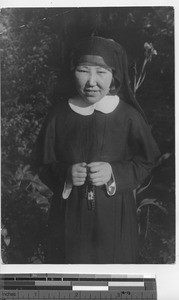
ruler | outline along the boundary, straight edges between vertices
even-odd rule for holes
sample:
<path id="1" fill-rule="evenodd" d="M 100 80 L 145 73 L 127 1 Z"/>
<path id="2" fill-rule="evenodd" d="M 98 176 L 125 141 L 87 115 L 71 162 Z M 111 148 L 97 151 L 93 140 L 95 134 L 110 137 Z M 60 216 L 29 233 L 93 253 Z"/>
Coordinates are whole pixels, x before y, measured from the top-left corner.
<path id="1" fill-rule="evenodd" d="M 23 300 L 40 299 L 64 299 L 68 300 L 77 299 L 81 300 L 90 299 L 128 299 L 151 300 L 149 299 L 157 300 L 156 283 L 156 279 L 154 275 L 127 275 L 121 274 L 115 275 L 103 274 L 99 275 L 85 274 L 0 274 L 0 300 L 25 299 Z"/>

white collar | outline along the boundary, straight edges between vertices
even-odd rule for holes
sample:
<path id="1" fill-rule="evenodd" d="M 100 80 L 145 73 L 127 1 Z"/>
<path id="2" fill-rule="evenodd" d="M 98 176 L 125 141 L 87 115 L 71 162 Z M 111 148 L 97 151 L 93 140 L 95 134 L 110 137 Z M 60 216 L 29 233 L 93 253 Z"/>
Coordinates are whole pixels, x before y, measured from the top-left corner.
<path id="1" fill-rule="evenodd" d="M 120 100 L 118 96 L 117 95 L 113 96 L 112 95 L 108 95 L 104 97 L 101 100 L 96 103 L 89 106 L 89 105 L 85 103 L 83 99 L 80 97 L 74 98 L 70 98 L 68 101 L 70 108 L 75 112 L 81 115 L 83 115 L 85 116 L 93 114 L 94 110 L 96 110 L 106 114 L 113 112 L 119 103 Z"/>

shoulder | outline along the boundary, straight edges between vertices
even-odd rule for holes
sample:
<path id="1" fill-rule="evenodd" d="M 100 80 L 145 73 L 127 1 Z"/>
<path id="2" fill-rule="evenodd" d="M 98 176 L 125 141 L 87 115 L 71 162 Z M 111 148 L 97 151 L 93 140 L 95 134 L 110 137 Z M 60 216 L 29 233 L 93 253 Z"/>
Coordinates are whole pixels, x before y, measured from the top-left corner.
<path id="1" fill-rule="evenodd" d="M 134 125 L 132 126 L 137 126 L 141 125 L 145 127 L 146 125 L 148 128 L 148 124 L 147 126 L 146 122 L 140 112 L 135 108 L 133 106 L 122 100 L 121 100 L 118 107 L 120 117 L 128 123 Z"/>
<path id="2" fill-rule="evenodd" d="M 133 107 L 133 106 L 122 100 L 120 100 L 119 106 L 119 110 L 126 116 L 130 118 L 140 118 L 140 114 L 137 109 Z"/>
<path id="3" fill-rule="evenodd" d="M 49 111 L 46 118 L 46 122 L 47 120 L 48 122 L 54 120 L 64 118 L 67 113 L 69 109 L 68 102 L 67 98 L 64 102 L 64 100 L 57 103 L 53 105 L 49 108 Z"/>
<path id="4" fill-rule="evenodd" d="M 60 126 L 61 127 L 65 122 L 66 117 L 68 113 L 67 113 L 69 108 L 68 107 L 68 100 L 64 101 L 61 101 L 55 104 L 50 107 L 47 114 L 44 119 L 42 123 L 41 132 L 45 132 L 47 130 L 51 130 L 52 132 L 55 130 L 56 126 Z"/>

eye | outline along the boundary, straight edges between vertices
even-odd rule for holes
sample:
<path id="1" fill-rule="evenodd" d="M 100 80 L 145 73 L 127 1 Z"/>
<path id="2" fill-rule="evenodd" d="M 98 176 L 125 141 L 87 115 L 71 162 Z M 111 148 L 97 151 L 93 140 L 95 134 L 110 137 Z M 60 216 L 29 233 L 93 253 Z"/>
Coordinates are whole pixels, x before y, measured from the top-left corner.
<path id="1" fill-rule="evenodd" d="M 104 71 L 97 71 L 98 74 L 106 74 L 106 72 Z"/>
<path id="2" fill-rule="evenodd" d="M 106 74 L 107 73 L 105 69 L 101 68 L 100 68 L 96 70 L 98 74 Z"/>
<path id="3" fill-rule="evenodd" d="M 77 72 L 83 73 L 87 73 L 89 71 L 86 69 L 76 69 Z"/>

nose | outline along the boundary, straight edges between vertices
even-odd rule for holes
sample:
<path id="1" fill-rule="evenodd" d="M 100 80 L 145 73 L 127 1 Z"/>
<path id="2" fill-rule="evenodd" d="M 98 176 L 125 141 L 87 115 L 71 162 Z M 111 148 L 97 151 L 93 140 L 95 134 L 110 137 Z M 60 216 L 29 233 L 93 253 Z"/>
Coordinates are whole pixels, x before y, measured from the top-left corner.
<path id="1" fill-rule="evenodd" d="M 90 72 L 88 77 L 88 81 L 87 82 L 89 86 L 95 86 L 96 84 L 96 74 L 94 72 Z"/>

